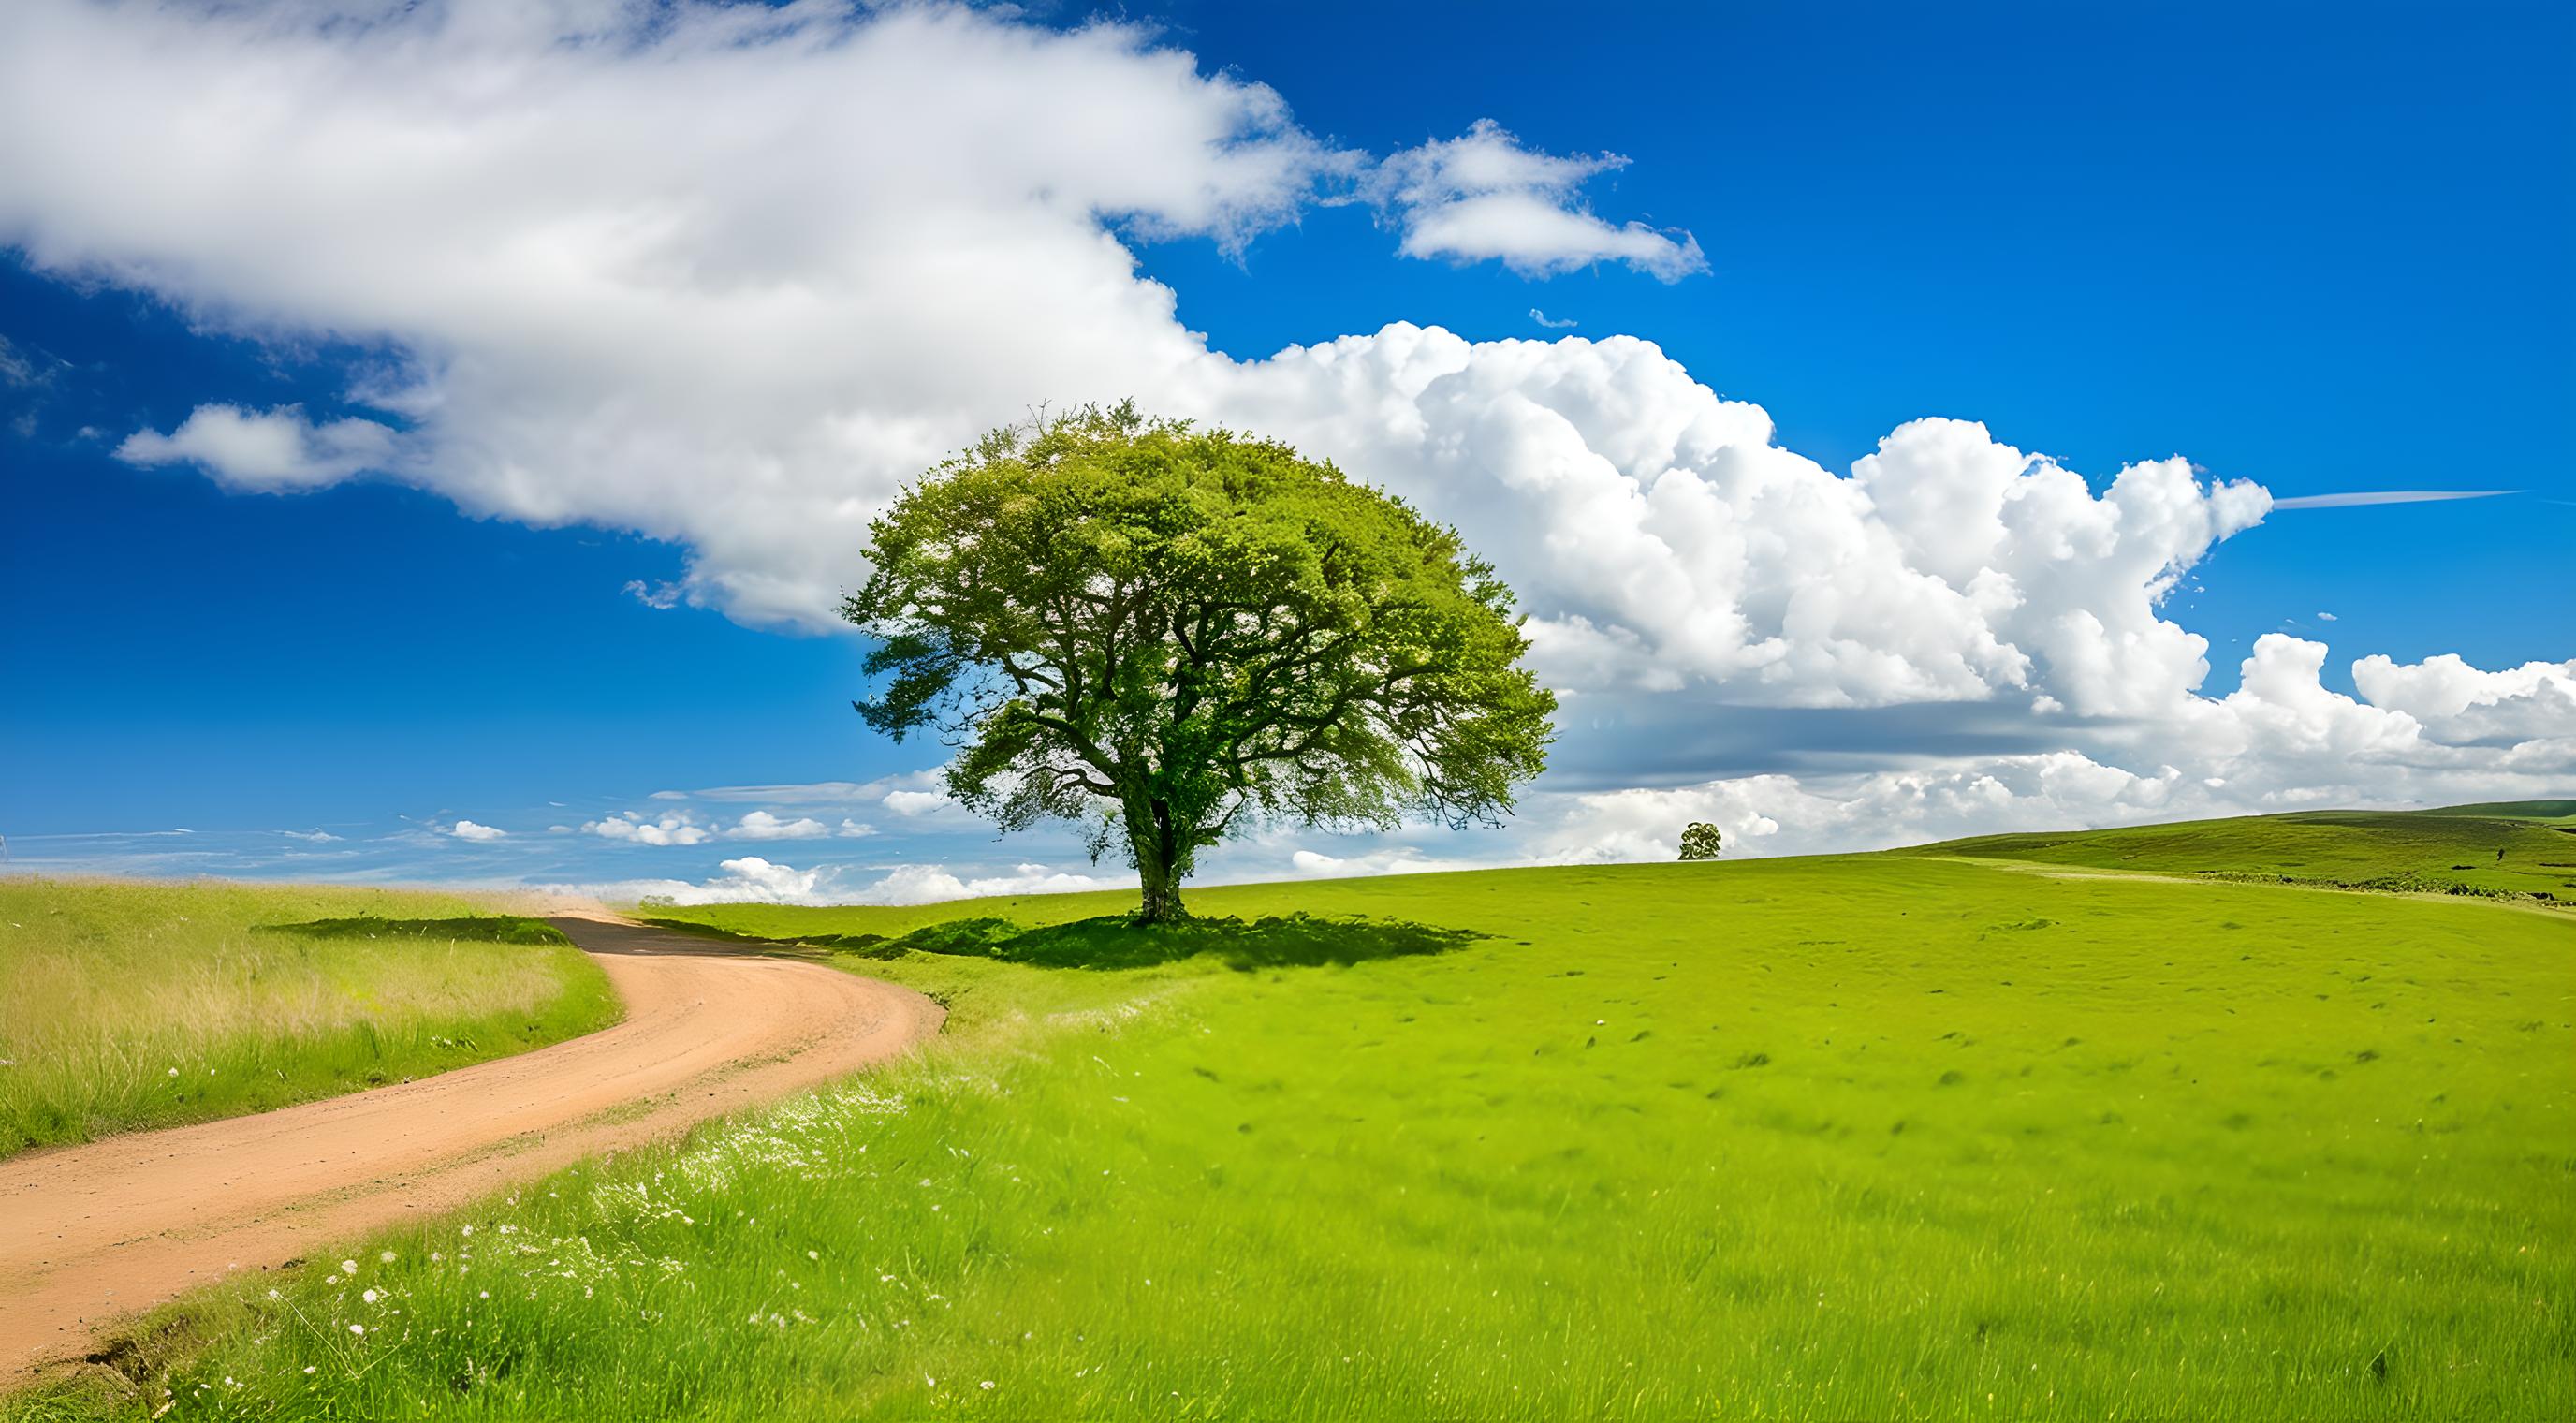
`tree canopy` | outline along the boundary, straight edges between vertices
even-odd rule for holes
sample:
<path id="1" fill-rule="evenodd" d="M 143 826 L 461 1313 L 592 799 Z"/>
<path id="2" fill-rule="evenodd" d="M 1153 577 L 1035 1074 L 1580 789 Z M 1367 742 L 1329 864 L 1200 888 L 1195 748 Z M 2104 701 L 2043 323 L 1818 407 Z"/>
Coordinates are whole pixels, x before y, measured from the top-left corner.
<path id="1" fill-rule="evenodd" d="M 1683 861 L 1697 861 L 1714 860 L 1720 857 L 1722 842 L 1721 832 L 1712 824 L 1704 822 L 1691 822 L 1686 827 L 1681 838 L 1679 859 Z"/>
<path id="2" fill-rule="evenodd" d="M 1199 850 L 1268 817 L 1339 828 L 1394 825 L 1415 814 L 1455 827 L 1496 822 L 1543 764 L 1556 700 L 1520 663 L 1527 646 L 1509 589 L 1457 537 L 1400 501 L 1269 439 L 1143 417 L 1131 403 L 1005 427 L 928 473 L 871 525 L 872 574 L 843 615 L 881 640 L 865 664 L 880 693 L 854 705 L 871 726 L 894 737 L 935 730 L 956 749 L 946 777 L 951 795 L 1011 831 L 1054 816 L 1087 823 L 1094 856 L 1120 845 L 1141 873 L 1145 922 L 1181 916 L 1180 885 Z"/>

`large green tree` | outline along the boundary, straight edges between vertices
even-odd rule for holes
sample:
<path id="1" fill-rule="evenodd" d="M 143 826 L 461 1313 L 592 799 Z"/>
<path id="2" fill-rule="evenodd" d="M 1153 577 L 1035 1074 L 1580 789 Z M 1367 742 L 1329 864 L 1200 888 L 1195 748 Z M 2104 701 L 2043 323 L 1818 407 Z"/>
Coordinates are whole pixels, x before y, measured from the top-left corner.
<path id="1" fill-rule="evenodd" d="M 1199 850 L 1268 817 L 1329 826 L 1390 826 L 1415 813 L 1458 827 L 1495 822 L 1544 763 L 1555 699 L 1520 663 L 1527 646 L 1509 589 L 1447 529 L 1393 498 L 1271 440 L 1140 416 L 1131 403 L 1003 428 L 927 474 L 871 526 L 873 573 L 843 614 L 880 640 L 866 662 L 880 695 L 854 704 L 871 726 L 894 737 L 934 730 L 956 749 L 946 777 L 952 795 L 1012 831 L 1051 816 L 1087 823 L 1094 856 L 1121 846 L 1141 874 L 1145 923 L 1181 917 L 1180 885 Z"/>

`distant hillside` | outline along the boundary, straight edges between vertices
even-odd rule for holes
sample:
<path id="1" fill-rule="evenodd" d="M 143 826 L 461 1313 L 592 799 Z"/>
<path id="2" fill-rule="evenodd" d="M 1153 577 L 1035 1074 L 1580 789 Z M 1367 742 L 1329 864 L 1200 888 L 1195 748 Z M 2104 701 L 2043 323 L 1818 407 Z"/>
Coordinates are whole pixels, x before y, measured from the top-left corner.
<path id="1" fill-rule="evenodd" d="M 2530 820 L 2576 822 L 2576 798 L 2514 802 L 2480 803 L 2424 810 L 2416 813 L 2424 816 L 2497 818 Z"/>
<path id="2" fill-rule="evenodd" d="M 2413 812 L 2318 811 L 2091 831 L 1995 835 L 1938 843 L 1894 853 L 2020 860 L 2063 865 L 2310 883 L 2348 888 L 2458 893 L 2576 902 L 2576 800 L 2548 800 L 2465 806 Z"/>

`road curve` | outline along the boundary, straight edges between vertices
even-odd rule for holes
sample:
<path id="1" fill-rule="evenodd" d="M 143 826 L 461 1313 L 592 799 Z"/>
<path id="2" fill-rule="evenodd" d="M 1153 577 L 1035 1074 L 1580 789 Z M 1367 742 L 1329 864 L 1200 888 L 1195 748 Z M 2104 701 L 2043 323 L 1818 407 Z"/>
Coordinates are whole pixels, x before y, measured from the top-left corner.
<path id="1" fill-rule="evenodd" d="M 916 992 L 806 962 L 725 949 L 706 940 L 597 918 L 552 920 L 604 970 L 627 1007 L 625 1021 L 591 1036 L 409 1082 L 251 1116 L 124 1136 L 0 1161 L 0 1373 L 19 1374 L 87 1352 L 107 1322 L 233 1272 L 271 1268 L 373 1227 L 456 1206 L 594 1154 L 630 1146 L 892 1057 L 937 1032 L 945 1011 Z"/>

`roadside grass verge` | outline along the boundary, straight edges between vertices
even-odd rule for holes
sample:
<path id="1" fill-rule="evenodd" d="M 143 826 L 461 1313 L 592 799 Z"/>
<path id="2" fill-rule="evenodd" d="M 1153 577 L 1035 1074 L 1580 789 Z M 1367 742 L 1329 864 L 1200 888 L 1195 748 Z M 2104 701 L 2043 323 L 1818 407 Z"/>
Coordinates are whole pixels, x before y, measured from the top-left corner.
<path id="1" fill-rule="evenodd" d="M 621 1011 L 600 971 L 544 922 L 482 913 L 457 896 L 368 889 L 6 879 L 0 888 L 0 1155 L 124 1131 L 239 1115 L 432 1073 L 578 1035 L 612 1023 Z"/>
<path id="2" fill-rule="evenodd" d="M 950 1003 L 952 1035 L 895 1067 L 193 1300 L 145 1320 L 118 1363 L 0 1406 L 17 1417 L 680 1418 L 2524 1418 L 2576 1412 L 2576 1074 L 2576 922 L 2485 905 L 2122 879 L 2047 879 L 1959 861 L 1875 856 L 1707 865 L 1538 870 L 1196 891 L 1198 912 L 1354 939 L 1344 952 L 1229 953 L 1244 931 L 1225 924 L 1101 945 L 1117 895 L 987 901 L 910 910 L 662 909 L 724 932 L 780 936 Z"/>

